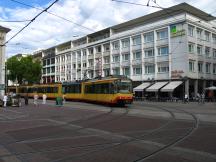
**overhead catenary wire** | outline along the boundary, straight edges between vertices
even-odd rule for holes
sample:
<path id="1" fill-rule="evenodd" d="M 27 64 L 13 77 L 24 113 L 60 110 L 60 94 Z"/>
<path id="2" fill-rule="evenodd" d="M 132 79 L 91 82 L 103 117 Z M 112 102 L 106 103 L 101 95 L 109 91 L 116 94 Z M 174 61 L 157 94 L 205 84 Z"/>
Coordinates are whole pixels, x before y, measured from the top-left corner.
<path id="1" fill-rule="evenodd" d="M 30 20 L 0 20 L 0 22 L 28 22 L 32 20 Z"/>
<path id="2" fill-rule="evenodd" d="M 71 23 L 81 27 L 88 30 L 92 32 L 94 32 L 96 31 L 88 27 L 82 25 L 66 18 L 53 13 L 49 11 L 44 11 L 47 13 L 51 15 L 59 18 Z M 21 2 L 16 0 L 9 0 L 11 1 L 25 6 L 36 9 L 41 11 L 45 9 L 37 7 Z"/>
<path id="3" fill-rule="evenodd" d="M 149 7 L 156 8 L 165 9 L 157 6 L 148 5 L 150 4 L 148 2 L 146 5 L 144 4 L 137 3 L 125 1 L 117 0 L 111 0 L 113 1 L 123 3 L 135 5 Z"/>
<path id="4" fill-rule="evenodd" d="M 33 18 L 32 17 L 31 21 L 27 24 L 21 29 L 16 33 L 8 40 L 2 45 L 0 45 L 0 46 L 4 46 L 10 41 L 14 38 L 26 28 L 34 21 L 37 19 L 35 18 L 38 18 L 41 14 L 45 12 L 50 8 L 56 3 L 60 0 L 55 0 L 55 1 L 48 6 L 48 7 L 43 10 Z"/>

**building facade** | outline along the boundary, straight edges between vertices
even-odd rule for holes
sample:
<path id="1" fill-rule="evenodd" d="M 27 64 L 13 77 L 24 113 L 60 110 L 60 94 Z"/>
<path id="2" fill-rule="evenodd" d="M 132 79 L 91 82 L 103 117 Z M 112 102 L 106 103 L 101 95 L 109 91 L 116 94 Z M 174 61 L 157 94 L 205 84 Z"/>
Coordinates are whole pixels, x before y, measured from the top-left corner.
<path id="1" fill-rule="evenodd" d="M 51 64 L 43 63 L 43 73 L 44 83 L 53 81 L 58 82 L 71 81 L 110 75 L 126 75 L 133 80 L 135 86 L 145 82 L 154 83 L 164 81 L 168 83 L 172 81 L 181 81 L 181 94 L 195 95 L 199 92 L 201 94 L 205 87 L 209 86 L 216 85 L 216 28 L 215 17 L 204 12 L 185 3 L 184 3 L 120 24 L 110 27 L 75 40 L 66 42 L 51 48 L 44 51 L 44 60 L 50 59 Z M 47 51 L 52 50 L 52 56 L 47 57 Z M 51 81 L 47 78 L 52 78 Z M 53 63 L 51 60 L 53 57 Z M 47 68 L 51 68 L 49 71 Z"/>
<path id="2" fill-rule="evenodd" d="M 6 70 L 5 63 L 5 46 L 4 44 L 6 39 L 6 35 L 10 30 L 10 29 L 0 26 L 0 86 L 1 84 L 0 88 L 1 86 L 0 91 L 0 96 L 3 96 L 5 92 L 5 88 L 4 90 L 5 84 L 5 74 Z"/>

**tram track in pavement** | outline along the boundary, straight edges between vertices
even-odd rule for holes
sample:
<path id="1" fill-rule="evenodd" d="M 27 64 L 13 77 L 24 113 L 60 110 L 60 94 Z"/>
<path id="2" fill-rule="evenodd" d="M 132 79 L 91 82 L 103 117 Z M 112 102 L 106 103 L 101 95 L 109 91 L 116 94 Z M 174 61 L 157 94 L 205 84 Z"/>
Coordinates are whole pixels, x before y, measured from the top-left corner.
<path id="1" fill-rule="evenodd" d="M 74 131 L 80 131 L 84 129 L 88 129 L 89 127 L 94 125 L 97 124 L 103 124 L 106 122 L 110 122 L 116 120 L 117 120 L 122 117 L 128 114 L 129 111 L 128 108 L 125 108 L 125 112 L 120 115 L 119 114 L 115 116 L 115 117 L 108 120 L 101 121 L 91 124 L 86 125 L 88 126 L 77 128 L 79 129 L 71 130 Z M 77 123 L 91 120 L 95 118 L 102 117 L 110 114 L 114 112 L 113 109 L 115 108 L 111 107 L 110 106 L 110 111 L 105 113 L 93 116 L 83 119 L 81 119 L 65 123 L 66 124 L 58 125 L 59 126 L 64 126 L 72 124 L 77 124 Z M 71 148 L 74 148 L 70 146 L 68 148 L 66 145 L 66 148 L 65 147 L 61 148 L 57 148 L 44 150 L 40 151 L 33 151 L 21 153 L 15 154 L 17 153 L 14 153 L 7 155 L 0 156 L 0 158 L 2 158 L 12 156 L 16 156 L 30 154 L 35 153 L 50 152 L 52 151 Z M 24 143 L 28 141 L 37 140 L 35 141 L 42 139 L 42 140 L 46 139 L 50 139 L 52 140 L 54 136 L 52 135 L 53 136 L 48 136 L 39 138 L 35 138 L 30 140 L 17 140 L 10 143 L 4 144 L 0 144 L 0 146 L 2 146 L 8 150 L 9 152 L 10 150 L 7 146 L 11 144 L 20 143 Z M 88 145 L 78 146 L 75 148 L 90 147 L 102 146 L 107 145 L 114 144 L 117 142 L 109 142 L 105 143 L 100 143 Z M 62 134 L 58 134 L 57 136 L 61 135 Z M 13 152 L 12 149 L 11 152 Z"/>
<path id="2" fill-rule="evenodd" d="M 131 142 L 144 140 L 146 139 L 140 139 L 148 135 L 149 135 L 163 129 L 165 127 L 171 123 L 175 117 L 174 113 L 171 111 L 165 108 L 160 108 L 162 107 L 158 108 L 161 109 L 170 113 L 172 117 L 173 118 L 160 127 L 151 131 L 152 132 L 145 133 L 145 134 L 135 138 L 133 138 L 130 140 L 125 141 L 114 145 L 113 146 L 109 146 L 99 150 L 94 150 L 90 152 L 85 153 L 80 155 L 77 155 L 70 157 L 63 158 L 52 161 L 53 162 L 61 162 L 69 160 L 73 160 L 81 159 L 84 157 L 89 155 L 90 154 L 98 153 L 102 151 L 106 151 L 106 150 L 121 146 L 127 144 Z M 185 134 L 185 135 L 179 137 L 175 140 L 170 142 L 170 143 L 165 145 L 158 149 L 146 155 L 135 160 L 133 161 L 135 162 L 139 162 L 144 161 L 174 146 L 182 141 L 188 137 L 197 129 L 199 124 L 198 120 L 195 115 L 192 114 L 185 111 L 183 111 L 183 112 L 191 115 L 194 120 L 194 124 Z"/>
<path id="3" fill-rule="evenodd" d="M 61 150 L 66 150 L 69 148 L 77 149 L 78 148 L 83 148 L 87 147 L 94 151 L 92 151 L 82 154 L 78 155 L 74 155 L 71 157 L 66 157 L 62 159 L 57 159 L 56 162 L 60 162 L 65 160 L 82 159 L 84 156 L 84 158 L 90 154 L 98 153 L 105 150 L 115 148 L 134 141 L 144 140 L 146 139 L 140 139 L 143 138 L 145 136 L 156 132 L 159 131 L 164 128 L 172 122 L 175 117 L 174 113 L 166 108 L 159 108 L 165 111 L 170 111 L 170 113 L 172 117 L 169 121 L 160 127 L 144 134 L 141 136 L 134 138 L 133 136 L 131 140 L 127 140 L 123 142 L 117 142 L 119 143 L 114 142 L 108 143 L 101 143 L 93 145 L 87 145 L 72 147 L 71 146 L 58 148 L 49 149 L 45 150 L 28 152 L 22 154 L 18 154 L 8 155 L 11 156 L 17 156 L 35 153 L 44 153 L 56 151 Z M 134 161 L 137 162 L 144 161 L 150 158 L 155 156 L 160 153 L 170 148 L 184 140 L 184 139 L 188 137 L 194 132 L 197 127 L 198 129 L 198 120 L 194 115 L 190 113 L 191 116 L 193 116 L 194 122 L 195 120 L 194 125 L 190 130 L 185 133 L 185 135 L 178 138 L 174 141 L 173 141 L 157 150 L 153 151 L 152 153 L 142 157 Z M 100 146 L 103 148 L 99 148 L 95 150 L 93 149 L 98 146 Z M 187 112 L 182 110 L 182 112 L 187 113 L 189 112 Z M 51 160 L 52 162 L 54 161 L 52 160 Z M 0 157 L 1 159 L 1 155 Z"/>

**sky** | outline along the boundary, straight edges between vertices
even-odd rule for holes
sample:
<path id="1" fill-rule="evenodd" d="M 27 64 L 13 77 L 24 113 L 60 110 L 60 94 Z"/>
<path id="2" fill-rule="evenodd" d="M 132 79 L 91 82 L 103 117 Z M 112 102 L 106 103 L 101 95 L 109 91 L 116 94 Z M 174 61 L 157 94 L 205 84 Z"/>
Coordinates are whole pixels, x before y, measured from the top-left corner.
<path id="1" fill-rule="evenodd" d="M 60 0 L 48 10 L 51 14 L 45 12 L 41 15 L 32 23 L 6 45 L 6 57 L 10 57 L 19 53 L 31 54 L 33 52 L 41 49 L 45 49 L 51 47 L 69 40 L 77 39 L 78 38 L 102 29 L 139 17 L 160 10 L 156 8 L 134 5 L 108 0 Z M 30 20 L 34 17 L 43 9 L 50 5 L 55 0 L 0 0 L 0 26 L 6 27 L 12 29 L 7 35 L 6 41 L 8 40 L 23 27 L 28 23 L 28 21 L 22 22 L 4 22 L 7 21 L 19 21 Z M 160 7 L 169 7 L 185 2 L 206 12 L 216 16 L 216 5 L 215 0 L 190 0 L 186 1 L 180 0 L 155 0 Z M 146 5 L 149 0 L 122 0 L 122 1 L 142 4 Z M 149 5 L 155 6 L 156 4 L 151 0 L 150 0 Z M 34 8 L 21 4 L 22 3 L 33 6 Z"/>

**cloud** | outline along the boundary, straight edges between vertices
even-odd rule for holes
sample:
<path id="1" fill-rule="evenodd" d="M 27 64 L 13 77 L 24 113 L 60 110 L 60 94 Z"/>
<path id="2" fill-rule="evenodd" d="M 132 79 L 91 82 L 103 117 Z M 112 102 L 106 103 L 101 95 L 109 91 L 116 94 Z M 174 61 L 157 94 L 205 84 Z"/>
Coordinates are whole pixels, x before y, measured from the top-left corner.
<path id="1" fill-rule="evenodd" d="M 84 26 L 93 30 L 96 31 L 145 15 L 149 13 L 156 11 L 160 9 L 127 4 L 115 2 L 110 0 L 72 0 L 61 0 L 50 8 L 49 11 L 73 22 L 66 21 L 58 17 L 45 13 L 40 16 L 27 28 L 10 42 L 7 46 L 7 55 L 10 56 L 19 53 L 31 53 L 39 49 L 47 48 L 51 47 L 68 40 L 73 39 L 73 35 L 77 35 L 81 36 L 94 32 L 81 26 Z M 6 8 L 0 7 L 0 20 L 27 20 L 31 19 L 41 11 L 33 8 L 28 8 L 20 6 L 13 8 Z M 198 4 L 196 0 L 190 0 L 186 2 L 209 13 L 214 11 L 216 7 L 214 0 L 200 0 Z M 25 22 L 23 23 L 1 23 L 0 25 L 13 29 L 7 35 L 7 40 L 12 36 L 24 26 L 29 22 Z M 166 0 L 168 1 L 157 0 L 158 4 L 163 7 L 168 7 L 184 2 L 181 0 Z M 127 0 L 135 3 L 145 4 L 149 1 L 137 0 Z M 47 3 L 43 6 L 35 6 L 38 7 L 44 8 L 48 6 Z M 155 5 L 151 0 L 149 5 Z M 21 45 L 14 45 L 18 43 Z"/>

